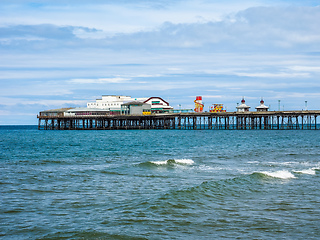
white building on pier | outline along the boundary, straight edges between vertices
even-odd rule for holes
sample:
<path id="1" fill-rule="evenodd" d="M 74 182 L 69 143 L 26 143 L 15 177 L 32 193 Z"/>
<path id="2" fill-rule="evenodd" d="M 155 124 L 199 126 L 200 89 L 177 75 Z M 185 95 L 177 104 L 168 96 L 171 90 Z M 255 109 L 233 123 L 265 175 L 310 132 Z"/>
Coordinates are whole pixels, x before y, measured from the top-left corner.
<path id="1" fill-rule="evenodd" d="M 250 107 L 251 106 L 246 105 L 245 102 L 244 98 L 242 98 L 241 103 L 242 104 L 236 107 L 237 108 L 237 112 L 245 112 L 249 111 Z"/>
<path id="2" fill-rule="evenodd" d="M 151 113 L 162 113 L 171 111 L 174 108 L 170 106 L 168 102 L 159 97 L 139 98 L 132 98 L 131 96 L 109 95 L 103 95 L 101 99 L 96 99 L 96 101 L 94 102 L 88 102 L 87 105 L 88 108 L 92 108 L 105 109 L 110 111 L 110 114 L 121 114 L 121 106 L 124 104 L 131 102 L 140 102 L 146 104 L 150 104 L 151 106 Z"/>
<path id="3" fill-rule="evenodd" d="M 261 111 L 268 111 L 269 107 L 264 104 L 264 100 L 262 99 L 261 98 L 260 105 L 261 106 L 257 106 L 256 109 L 256 110 L 260 112 Z"/>

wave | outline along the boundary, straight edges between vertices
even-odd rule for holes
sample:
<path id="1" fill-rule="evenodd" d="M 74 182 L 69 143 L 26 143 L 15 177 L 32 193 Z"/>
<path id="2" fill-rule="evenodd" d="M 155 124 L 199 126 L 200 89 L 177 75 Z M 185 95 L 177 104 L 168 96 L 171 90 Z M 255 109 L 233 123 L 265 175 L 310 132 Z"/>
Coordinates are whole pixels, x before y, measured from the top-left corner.
<path id="1" fill-rule="evenodd" d="M 208 212 L 215 210 L 219 211 L 220 208 L 229 205 L 237 205 L 239 201 L 246 206 L 246 200 L 251 201 L 260 197 L 265 196 L 274 189 L 282 189 L 282 186 L 276 187 L 274 185 L 282 185 L 285 180 L 295 178 L 292 172 L 284 170 L 280 171 L 266 172 L 254 172 L 250 174 L 242 174 L 236 177 L 231 178 L 211 180 L 205 181 L 194 186 L 184 187 L 181 189 L 173 189 L 151 198 L 138 203 L 136 206 L 142 211 L 149 211 L 158 214 L 168 215 L 169 214 L 179 214 L 182 209 L 187 209 L 191 214 L 193 208 L 201 211 Z"/>
<path id="2" fill-rule="evenodd" d="M 257 161 L 249 161 L 246 163 L 251 164 L 259 164 L 261 162 Z"/>
<path id="3" fill-rule="evenodd" d="M 153 167 L 164 166 L 176 166 L 181 165 L 179 166 L 188 165 L 193 165 L 194 163 L 194 161 L 190 159 L 167 159 L 169 160 L 159 161 L 149 161 L 142 163 L 139 164 L 139 166 Z"/>
<path id="4" fill-rule="evenodd" d="M 296 165 L 301 163 L 298 162 L 294 162 L 290 161 L 286 162 L 278 162 L 270 161 L 268 162 L 263 162 L 261 163 L 265 165 L 276 166 L 291 166 Z"/>
<path id="5" fill-rule="evenodd" d="M 158 198 L 149 200 L 140 204 L 144 207 L 147 205 L 149 210 L 158 212 L 159 210 L 163 214 L 169 214 L 175 211 L 179 211 L 182 209 L 202 208 L 206 210 L 209 205 L 213 207 L 219 204 L 225 205 L 225 201 L 232 201 L 236 198 L 242 199 L 262 191 L 264 183 L 260 179 L 262 177 L 257 174 L 251 174 L 249 175 L 242 175 L 238 177 L 227 179 L 214 180 L 210 181 L 205 181 L 198 185 L 178 190 L 172 190 L 158 197 Z"/>
<path id="6" fill-rule="evenodd" d="M 295 173 L 303 174 L 316 175 L 316 172 L 317 168 L 309 168 L 311 169 L 298 170 L 294 170 Z"/>
<path id="7" fill-rule="evenodd" d="M 264 175 L 268 177 L 283 179 L 290 179 L 297 178 L 292 173 L 286 170 L 279 170 L 281 171 L 269 172 L 267 171 L 257 172 Z"/>
<path id="8" fill-rule="evenodd" d="M 102 174 L 117 175 L 122 175 L 120 176 L 124 175 L 128 175 L 126 174 L 113 171 L 102 170 L 100 171 Z"/>
<path id="9" fill-rule="evenodd" d="M 82 230 L 78 231 L 74 229 L 73 229 L 69 231 L 56 231 L 56 232 L 41 236 L 46 239 L 104 239 L 125 240 L 145 240 L 149 239 L 142 236 L 141 237 L 137 236 L 137 234 L 132 232 L 130 235 L 130 231 L 124 232 L 120 232 L 115 230 L 115 233 L 110 233 L 99 231 L 94 231 L 90 229 L 86 230 Z"/>
<path id="10" fill-rule="evenodd" d="M 166 165 L 171 164 L 188 165 L 193 165 L 194 163 L 194 161 L 190 159 L 168 159 L 170 160 L 160 161 L 149 161 L 152 163 L 158 165 Z"/>
<path id="11" fill-rule="evenodd" d="M 161 200 L 170 200 L 167 202 L 175 202 L 180 203 L 181 200 L 189 202 L 190 200 L 197 199 L 202 199 L 205 201 L 206 198 L 211 199 L 222 199 L 226 197 L 233 197 L 244 196 L 249 195 L 253 193 L 261 192 L 268 182 L 265 178 L 286 179 L 291 179 L 296 178 L 292 173 L 286 170 L 280 170 L 282 171 L 268 172 L 256 172 L 249 174 L 243 174 L 237 177 L 225 179 L 206 181 L 196 186 L 191 187 L 184 189 L 172 191 L 161 198 Z"/>
<path id="12" fill-rule="evenodd" d="M 215 167 L 204 165 L 200 165 L 198 168 L 199 170 L 204 171 L 220 171 L 227 170 L 231 170 L 231 168 L 230 167 L 226 167 L 216 166 Z"/>
<path id="13" fill-rule="evenodd" d="M 315 166 L 317 167 L 313 167 L 312 169 L 318 171 L 320 170 L 320 166 Z"/>

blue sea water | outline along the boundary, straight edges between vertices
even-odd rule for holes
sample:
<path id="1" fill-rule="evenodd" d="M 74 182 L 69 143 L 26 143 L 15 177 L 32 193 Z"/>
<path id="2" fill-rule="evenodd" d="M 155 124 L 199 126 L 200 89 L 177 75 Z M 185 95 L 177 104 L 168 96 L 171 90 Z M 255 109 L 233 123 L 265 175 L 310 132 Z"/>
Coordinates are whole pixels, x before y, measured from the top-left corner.
<path id="1" fill-rule="evenodd" d="M 0 126 L 0 239 L 320 239 L 320 132 L 313 130 L 165 130 L 50 131 L 38 130 L 36 126 Z"/>

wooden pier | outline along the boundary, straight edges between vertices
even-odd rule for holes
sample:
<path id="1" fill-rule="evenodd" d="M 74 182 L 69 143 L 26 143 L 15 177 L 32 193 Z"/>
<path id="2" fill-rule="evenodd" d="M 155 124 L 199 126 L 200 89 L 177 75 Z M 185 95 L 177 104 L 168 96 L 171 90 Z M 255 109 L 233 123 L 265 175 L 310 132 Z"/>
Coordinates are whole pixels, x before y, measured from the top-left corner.
<path id="1" fill-rule="evenodd" d="M 206 129 L 213 130 L 256 130 L 254 129 L 265 130 L 320 130 L 318 123 L 320 114 L 320 109 L 313 111 L 281 111 L 259 112 L 234 112 L 212 113 L 208 112 L 200 113 L 174 113 L 146 115 L 121 115 L 77 116 L 70 117 L 60 116 L 38 116 L 38 129 L 49 130 L 101 130 L 134 129 L 153 129 L 202 130 Z"/>

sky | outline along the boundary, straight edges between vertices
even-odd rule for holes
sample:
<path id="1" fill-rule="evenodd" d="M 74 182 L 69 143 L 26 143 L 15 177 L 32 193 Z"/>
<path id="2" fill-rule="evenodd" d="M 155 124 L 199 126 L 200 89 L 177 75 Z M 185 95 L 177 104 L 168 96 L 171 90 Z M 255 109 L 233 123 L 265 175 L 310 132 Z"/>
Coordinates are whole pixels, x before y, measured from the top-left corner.
<path id="1" fill-rule="evenodd" d="M 195 96 L 202 96 L 206 111 L 215 103 L 222 103 L 228 111 L 235 111 L 243 96 L 253 111 L 262 97 L 271 110 L 278 110 L 280 101 L 280 110 L 320 109 L 320 2 L 312 0 L 263 0 L 259 1 L 247 0 L 238 1 L 234 0 L 116 0 L 0 0 L 0 125 L 37 124 L 37 115 L 40 111 L 65 107 L 85 107 L 88 102 L 92 102 L 104 95 L 125 95 L 135 97 L 161 97 L 167 101 L 175 108 L 193 109 Z"/>

